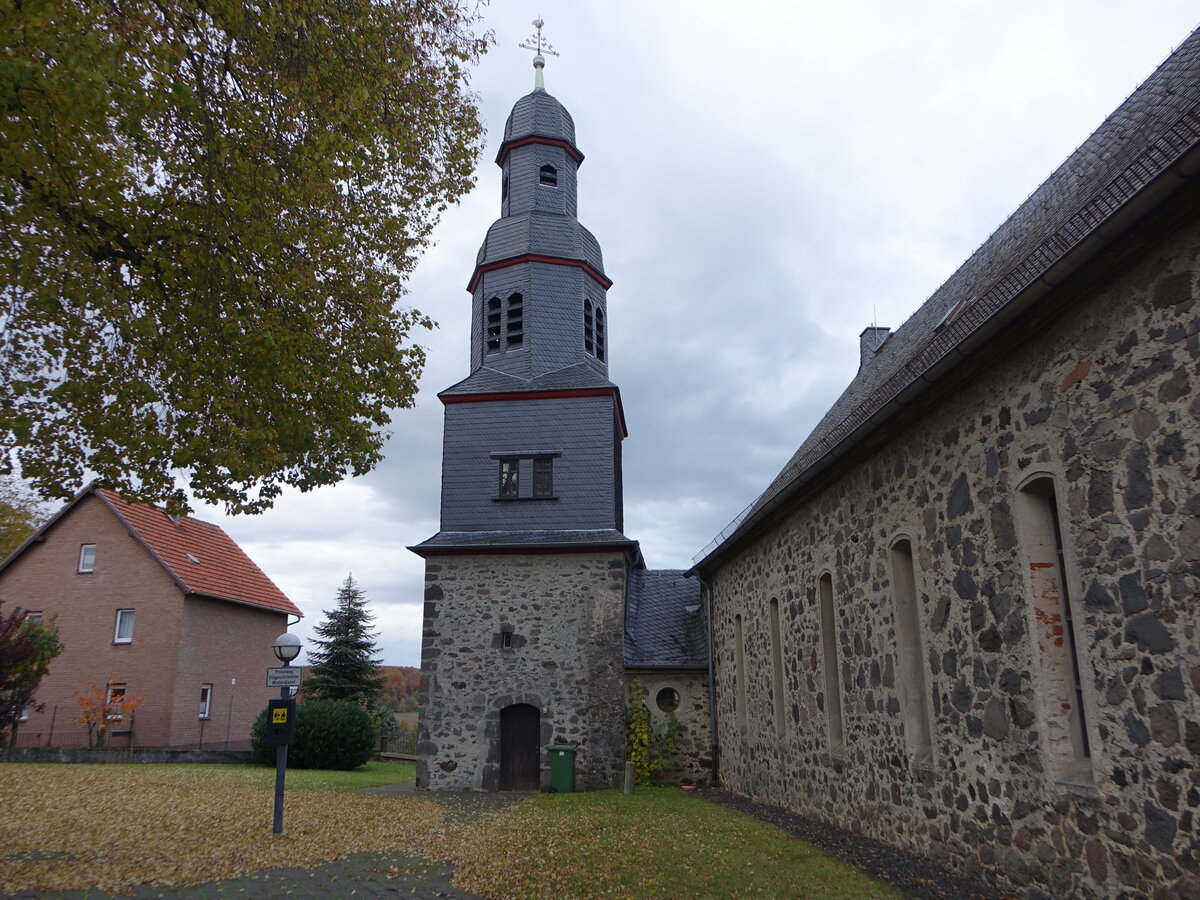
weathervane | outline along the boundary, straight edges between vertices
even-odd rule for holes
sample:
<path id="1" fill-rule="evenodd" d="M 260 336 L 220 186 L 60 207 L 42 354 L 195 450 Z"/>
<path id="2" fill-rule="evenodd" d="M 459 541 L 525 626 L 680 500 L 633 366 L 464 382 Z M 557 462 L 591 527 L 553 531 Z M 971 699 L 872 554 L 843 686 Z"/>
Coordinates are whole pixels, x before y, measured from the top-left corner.
<path id="1" fill-rule="evenodd" d="M 521 49 L 533 50 L 536 54 L 533 60 L 535 71 L 535 89 L 544 89 L 543 69 L 545 64 L 544 53 L 555 56 L 560 56 L 543 37 L 542 32 L 544 22 L 540 17 L 532 21 L 533 26 L 537 29 L 535 35 L 530 37 L 526 42 L 519 45 Z"/>

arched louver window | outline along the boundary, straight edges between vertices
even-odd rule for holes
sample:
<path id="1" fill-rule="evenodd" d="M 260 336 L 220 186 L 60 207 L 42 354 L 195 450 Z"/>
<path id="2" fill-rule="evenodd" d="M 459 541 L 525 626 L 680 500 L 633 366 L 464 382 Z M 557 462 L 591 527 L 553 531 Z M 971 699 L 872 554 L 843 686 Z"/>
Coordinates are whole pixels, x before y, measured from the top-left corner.
<path id="1" fill-rule="evenodd" d="M 598 360 L 605 361 L 605 332 L 604 313 L 602 309 L 598 308 L 595 311 L 595 355 Z"/>
<path id="2" fill-rule="evenodd" d="M 595 355 L 594 326 L 594 313 L 592 304 L 589 300 L 585 300 L 584 307 L 583 325 L 584 331 L 584 343 L 585 351 L 590 354 Z"/>
<path id="3" fill-rule="evenodd" d="M 491 353 L 498 352 L 501 348 L 501 300 L 496 296 L 487 301 L 485 330 L 486 352 Z"/>
<path id="4" fill-rule="evenodd" d="M 523 296 L 519 293 L 513 293 L 508 299 L 506 330 L 506 349 L 515 349 L 521 347 L 523 343 Z"/>
<path id="5" fill-rule="evenodd" d="M 542 185 L 556 187 L 558 183 L 557 172 L 553 166 L 548 164 L 542 166 L 539 171 L 539 183 Z"/>

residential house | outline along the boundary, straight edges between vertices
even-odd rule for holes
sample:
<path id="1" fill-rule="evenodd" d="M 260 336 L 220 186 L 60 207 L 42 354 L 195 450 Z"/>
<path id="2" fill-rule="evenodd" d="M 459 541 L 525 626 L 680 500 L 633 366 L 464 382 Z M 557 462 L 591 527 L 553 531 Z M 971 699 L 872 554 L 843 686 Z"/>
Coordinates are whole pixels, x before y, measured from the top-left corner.
<path id="1" fill-rule="evenodd" d="M 19 728 L 17 746 L 64 746 L 86 744 L 77 696 L 93 688 L 145 701 L 128 719 L 110 723 L 109 746 L 240 749 L 248 746 L 250 726 L 274 691 L 265 686 L 267 668 L 278 664 L 271 649 L 274 641 L 302 613 L 220 527 L 189 517 L 175 517 L 158 508 L 130 503 L 111 491 L 88 488 L 64 507 L 0 565 L 0 598 L 7 609 L 18 605 L 30 614 L 55 619 L 64 649 L 40 685 L 36 700 L 45 708 L 31 713 Z"/>

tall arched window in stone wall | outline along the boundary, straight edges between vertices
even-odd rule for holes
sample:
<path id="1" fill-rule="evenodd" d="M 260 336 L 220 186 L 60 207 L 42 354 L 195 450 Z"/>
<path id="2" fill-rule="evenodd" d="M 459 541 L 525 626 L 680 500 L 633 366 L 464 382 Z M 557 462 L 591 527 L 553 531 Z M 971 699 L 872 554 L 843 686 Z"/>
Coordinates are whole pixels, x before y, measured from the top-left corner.
<path id="1" fill-rule="evenodd" d="M 785 715 L 782 642 L 779 603 L 777 597 L 770 600 L 770 626 L 772 665 L 772 692 L 774 725 L 776 736 L 782 738 L 785 734 Z"/>
<path id="2" fill-rule="evenodd" d="M 824 676 L 824 697 L 830 750 L 836 750 L 844 746 L 844 733 L 842 715 L 842 699 L 837 654 L 836 624 L 834 615 L 832 575 L 825 572 L 818 581 Z"/>
<path id="3" fill-rule="evenodd" d="M 932 761 L 932 744 L 929 693 L 924 664 L 924 649 L 911 541 L 901 538 L 893 544 L 890 551 L 892 577 L 898 677 L 897 689 L 908 749 L 918 763 L 927 763 Z"/>
<path id="4" fill-rule="evenodd" d="M 736 692 L 736 714 L 739 727 L 744 734 L 746 726 L 746 693 L 743 625 L 742 616 L 739 614 L 735 616 L 735 670 Z"/>
<path id="5" fill-rule="evenodd" d="M 1026 581 L 1030 594 L 1033 644 L 1037 677 L 1036 690 L 1044 725 L 1050 770 L 1062 781 L 1090 781 L 1092 776 L 1091 752 L 1081 670 L 1082 653 L 1073 614 L 1078 598 L 1073 595 L 1054 480 L 1050 475 L 1038 475 L 1026 482 L 1018 492 L 1016 505 L 1020 542 L 1026 565 Z"/>

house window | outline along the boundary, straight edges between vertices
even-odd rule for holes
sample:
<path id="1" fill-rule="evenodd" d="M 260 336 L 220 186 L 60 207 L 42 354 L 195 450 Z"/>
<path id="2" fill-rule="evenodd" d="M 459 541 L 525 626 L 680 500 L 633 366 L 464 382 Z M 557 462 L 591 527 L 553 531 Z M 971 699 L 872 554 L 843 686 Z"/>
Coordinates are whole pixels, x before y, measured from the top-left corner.
<path id="1" fill-rule="evenodd" d="M 96 544 L 84 544 L 80 546 L 80 551 L 77 571 L 80 573 L 91 573 L 94 571 Z"/>
<path id="2" fill-rule="evenodd" d="M 779 602 L 777 598 L 772 598 L 770 602 L 770 627 L 772 662 L 772 672 L 773 716 L 776 736 L 782 738 L 785 734 L 785 716 L 782 641 Z"/>
<path id="3" fill-rule="evenodd" d="M 198 718 L 203 719 L 209 718 L 212 698 L 212 684 L 202 684 L 200 693 L 199 712 Z"/>
<path id="4" fill-rule="evenodd" d="M 504 499 L 514 499 L 519 497 L 519 459 L 500 459 L 499 464 L 499 498 Z"/>
<path id="5" fill-rule="evenodd" d="M 908 749 L 920 762 L 928 759 L 932 752 L 929 694 L 923 661 L 924 657 L 913 555 L 910 540 L 896 540 L 891 549 L 892 576 L 897 659 L 899 670 L 897 684 Z"/>
<path id="6" fill-rule="evenodd" d="M 542 165 L 539 171 L 539 183 L 545 186 L 556 187 L 558 183 L 556 170 L 552 165 Z"/>
<path id="7" fill-rule="evenodd" d="M 844 744 L 840 678 L 838 668 L 836 632 L 834 618 L 832 578 L 831 574 L 825 572 L 819 579 L 819 598 L 823 656 L 825 713 L 826 711 L 829 745 L 831 750 L 839 750 Z"/>
<path id="8" fill-rule="evenodd" d="M 1073 613 L 1074 599 L 1071 595 L 1061 521 L 1053 479 L 1046 475 L 1032 479 L 1018 492 L 1017 507 L 1021 544 L 1026 559 L 1028 584 L 1032 599 L 1033 633 L 1038 671 L 1037 695 L 1040 701 L 1051 769 L 1064 781 L 1091 780 L 1091 755 L 1081 674 L 1080 647 Z"/>
<path id="9" fill-rule="evenodd" d="M 110 683 L 106 686 L 105 705 L 107 711 L 106 718 L 110 720 L 120 720 L 124 718 L 122 710 L 127 694 L 127 685 L 123 683 Z"/>
<path id="10" fill-rule="evenodd" d="M 34 624 L 42 623 L 43 617 L 43 613 L 40 611 L 27 611 L 24 616 L 24 621 Z"/>
<path id="11" fill-rule="evenodd" d="M 500 645 L 502 649 L 513 649 L 513 632 L 510 626 L 506 626 L 502 628 L 500 639 L 501 637 Z"/>
<path id="12" fill-rule="evenodd" d="M 131 643 L 134 624 L 134 609 L 118 609 L 116 615 L 116 620 L 113 643 Z"/>
<path id="13" fill-rule="evenodd" d="M 533 498 L 553 498 L 553 459 L 549 457 L 535 457 L 533 461 Z"/>

